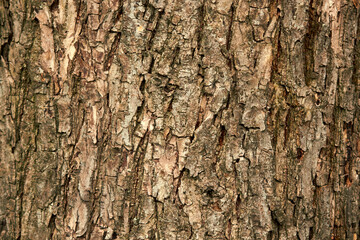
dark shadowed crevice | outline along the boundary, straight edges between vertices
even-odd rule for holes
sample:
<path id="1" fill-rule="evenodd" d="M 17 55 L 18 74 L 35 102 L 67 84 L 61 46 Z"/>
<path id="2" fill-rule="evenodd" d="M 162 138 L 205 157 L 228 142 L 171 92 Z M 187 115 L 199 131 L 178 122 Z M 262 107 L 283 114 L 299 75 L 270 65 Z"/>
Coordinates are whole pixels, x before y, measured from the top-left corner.
<path id="1" fill-rule="evenodd" d="M 321 26 L 320 20 L 320 16 L 317 11 L 318 6 L 322 6 L 322 0 L 318 1 L 310 0 L 309 7 L 309 18 L 308 22 L 307 31 L 304 38 L 304 64 L 305 84 L 308 86 L 312 86 L 312 82 L 317 78 L 315 71 L 314 73 L 315 50 L 315 46 L 317 39 L 318 34 Z"/>
<path id="2" fill-rule="evenodd" d="M 50 233 L 49 238 L 51 240 L 54 234 L 54 232 L 56 228 L 56 215 L 52 214 L 50 218 L 48 226 L 49 230 Z"/>

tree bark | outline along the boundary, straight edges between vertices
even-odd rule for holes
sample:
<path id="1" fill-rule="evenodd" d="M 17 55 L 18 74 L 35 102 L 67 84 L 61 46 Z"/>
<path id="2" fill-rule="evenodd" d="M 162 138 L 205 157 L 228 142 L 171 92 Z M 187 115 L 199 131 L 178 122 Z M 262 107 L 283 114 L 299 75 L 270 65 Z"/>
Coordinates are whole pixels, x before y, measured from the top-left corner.
<path id="1" fill-rule="evenodd" d="M 360 4 L 359 0 L 301 0 L 176 0 L 0 0 L 0 239 L 303 239 L 358 239 L 360 232 L 359 180 L 360 156 Z"/>

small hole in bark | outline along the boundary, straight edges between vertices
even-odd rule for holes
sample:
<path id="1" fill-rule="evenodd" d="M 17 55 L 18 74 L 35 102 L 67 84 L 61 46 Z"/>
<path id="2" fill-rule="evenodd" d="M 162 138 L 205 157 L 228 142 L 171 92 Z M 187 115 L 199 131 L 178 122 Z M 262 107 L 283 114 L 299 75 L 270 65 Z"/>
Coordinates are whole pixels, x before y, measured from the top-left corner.
<path id="1" fill-rule="evenodd" d="M 0 235 L 2 231 L 5 230 L 7 229 L 5 229 L 6 227 L 6 220 L 5 219 L 1 219 L 0 222 Z"/>
<path id="2" fill-rule="evenodd" d="M 167 93 L 169 93 L 174 90 L 174 86 L 170 85 L 171 84 L 166 84 L 164 88 L 164 91 Z"/>
<path id="3" fill-rule="evenodd" d="M 33 20 L 36 24 L 40 24 L 39 20 L 35 17 Z"/>
<path id="4" fill-rule="evenodd" d="M 310 227 L 309 232 L 309 240 L 313 239 L 313 233 L 314 235 L 313 231 L 313 227 Z"/>
<path id="5" fill-rule="evenodd" d="M 154 57 L 151 57 L 151 60 L 149 68 L 149 72 L 151 75 L 154 65 L 155 61 Z"/>
<path id="6" fill-rule="evenodd" d="M 219 139 L 219 146 L 221 147 L 224 143 L 225 136 L 226 134 L 226 130 L 224 126 L 221 126 L 221 131 Z"/>
<path id="7" fill-rule="evenodd" d="M 59 6 L 59 0 L 54 0 L 50 7 L 50 11 L 53 12 L 58 10 Z"/>
<path id="8" fill-rule="evenodd" d="M 10 49 L 9 46 L 10 41 L 9 39 L 9 43 L 5 43 L 2 47 L 1 45 L 0 52 L 0 56 L 4 56 L 3 57 L 6 62 L 8 62 L 9 50 Z"/>
<path id="9" fill-rule="evenodd" d="M 209 188 L 205 190 L 206 195 L 210 197 L 213 197 L 215 192 L 212 188 Z"/>
<path id="10" fill-rule="evenodd" d="M 198 119 L 195 125 L 195 130 L 200 126 L 200 122 L 199 119 Z"/>
<path id="11" fill-rule="evenodd" d="M 145 79 L 143 79 L 141 83 L 139 88 L 142 93 L 144 93 L 145 87 Z"/>
<path id="12" fill-rule="evenodd" d="M 52 215 L 49 222 L 48 227 L 50 230 L 50 235 L 49 239 L 52 239 L 56 226 L 56 215 L 52 214 Z"/>
<path id="13" fill-rule="evenodd" d="M 301 161 L 302 160 L 304 155 L 304 151 L 300 148 L 297 148 L 297 159 Z"/>

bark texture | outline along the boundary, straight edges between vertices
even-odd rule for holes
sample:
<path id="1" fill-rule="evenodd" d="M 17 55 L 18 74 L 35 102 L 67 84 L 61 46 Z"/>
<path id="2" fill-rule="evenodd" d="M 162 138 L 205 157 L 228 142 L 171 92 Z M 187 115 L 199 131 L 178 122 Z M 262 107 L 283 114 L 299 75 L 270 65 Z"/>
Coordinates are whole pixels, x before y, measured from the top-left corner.
<path id="1" fill-rule="evenodd" d="M 360 4 L 358 0 L 86 0 L 0 0 L 0 239 L 13 239 L 284 239 L 358 239 L 360 232 L 359 180 L 360 160 Z"/>

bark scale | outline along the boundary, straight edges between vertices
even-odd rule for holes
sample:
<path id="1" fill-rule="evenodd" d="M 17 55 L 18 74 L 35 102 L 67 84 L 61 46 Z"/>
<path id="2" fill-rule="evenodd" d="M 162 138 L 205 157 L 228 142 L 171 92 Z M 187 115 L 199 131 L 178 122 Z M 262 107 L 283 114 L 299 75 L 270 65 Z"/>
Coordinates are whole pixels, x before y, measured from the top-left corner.
<path id="1" fill-rule="evenodd" d="M 359 182 L 360 132 L 359 117 L 360 61 L 359 0 L 286 1 L 282 0 L 203 0 L 103 0 L 0 0 L 0 238 L 5 239 L 357 239 L 360 233 Z"/>

